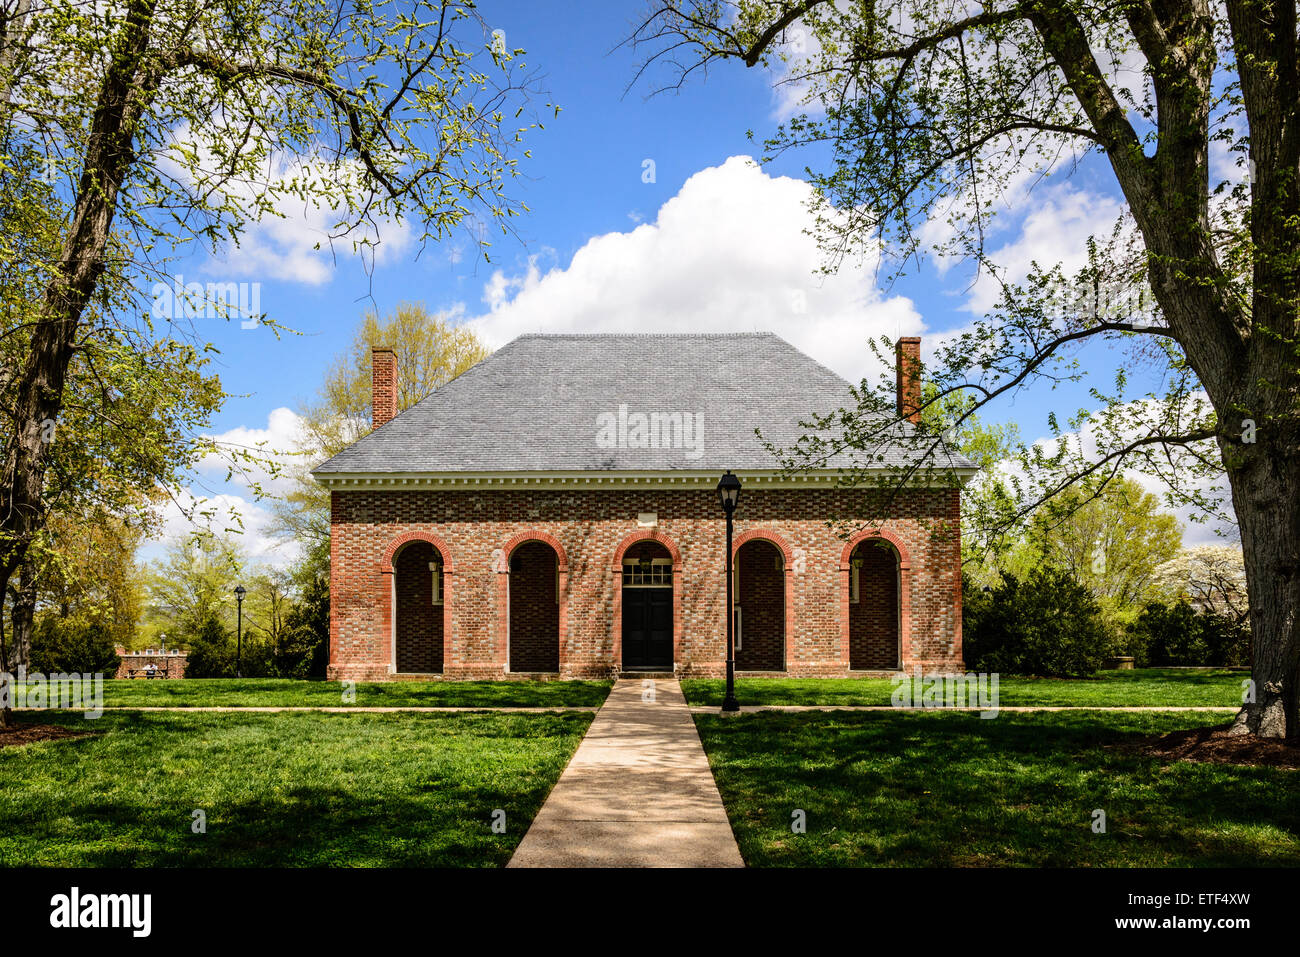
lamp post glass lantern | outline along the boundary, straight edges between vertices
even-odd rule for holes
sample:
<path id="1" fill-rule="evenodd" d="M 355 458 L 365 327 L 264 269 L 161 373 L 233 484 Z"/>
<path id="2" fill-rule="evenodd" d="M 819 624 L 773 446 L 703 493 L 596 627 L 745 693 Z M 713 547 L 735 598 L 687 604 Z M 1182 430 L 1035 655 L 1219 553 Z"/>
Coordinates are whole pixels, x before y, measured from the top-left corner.
<path id="1" fill-rule="evenodd" d="M 237 678 L 242 678 L 242 602 L 247 591 L 241 584 L 234 589 L 237 600 L 237 643 L 236 672 Z"/>
<path id="2" fill-rule="evenodd" d="M 720 504 L 726 516 L 726 550 L 725 587 L 726 591 L 725 610 L 727 620 L 726 633 L 726 689 L 722 705 L 722 712 L 739 712 L 739 704 L 735 696 L 734 681 L 734 634 L 735 614 L 733 604 L 733 557 L 732 552 L 733 520 L 741 489 L 740 480 L 728 470 L 721 479 L 717 488 Z"/>

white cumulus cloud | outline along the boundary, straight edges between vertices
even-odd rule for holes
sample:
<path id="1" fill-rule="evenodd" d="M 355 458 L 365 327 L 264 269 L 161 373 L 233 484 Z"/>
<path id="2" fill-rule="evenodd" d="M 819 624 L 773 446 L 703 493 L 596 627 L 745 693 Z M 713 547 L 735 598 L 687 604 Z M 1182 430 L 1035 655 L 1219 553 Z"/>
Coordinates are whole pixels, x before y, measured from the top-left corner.
<path id="1" fill-rule="evenodd" d="M 161 559 L 167 547 L 197 533 L 209 532 L 235 540 L 252 563 L 276 567 L 287 567 L 300 557 L 301 549 L 297 543 L 285 541 L 268 534 L 273 515 L 265 505 L 241 496 L 230 494 L 205 495 L 188 489 L 184 494 L 163 506 L 160 512 L 161 526 L 155 538 L 144 544 L 137 554 L 137 560 L 147 562 Z"/>
<path id="2" fill-rule="evenodd" d="M 272 496 L 280 495 L 292 488 L 293 480 L 289 474 L 304 463 L 302 456 L 296 454 L 301 447 L 302 435 L 302 419 L 288 407 L 280 407 L 271 411 L 264 426 L 238 426 L 211 437 L 223 451 L 217 454 L 210 454 L 198 465 L 198 472 L 205 480 L 225 481 L 227 472 L 231 471 L 229 481 L 247 491 L 252 491 L 255 484 L 261 487 L 262 494 Z M 272 464 L 278 464 L 283 471 L 273 475 Z M 241 458 L 244 453 L 252 459 Z"/>
<path id="3" fill-rule="evenodd" d="M 1061 265 L 1066 276 L 1070 277 L 1087 264 L 1087 239 L 1092 235 L 1103 241 L 1108 238 L 1123 210 L 1123 205 L 1118 199 L 1067 184 L 1038 189 L 1032 193 L 1032 204 L 1024 215 L 1016 238 L 989 253 L 989 257 L 997 266 L 1003 279 L 1012 283 L 1023 280 L 1029 273 L 1033 262 L 1044 268 Z M 985 272 L 973 284 L 966 306 L 970 311 L 981 315 L 993 309 L 1001 295 L 1001 286 L 994 277 Z"/>
<path id="4" fill-rule="evenodd" d="M 908 298 L 883 295 L 876 282 L 875 262 L 846 263 L 832 276 L 817 275 L 823 256 L 809 230 L 814 223 L 807 204 L 812 190 L 803 180 L 767 174 L 748 157 L 738 156 L 694 174 L 659 211 L 655 219 L 626 232 L 612 232 L 590 239 L 565 266 L 542 271 L 534 257 L 513 275 L 498 269 L 484 286 L 483 301 L 489 310 L 467 322 L 493 348 L 527 332 L 774 332 L 852 382 L 874 372 L 866 342 L 869 337 L 920 334 L 923 320 Z"/>

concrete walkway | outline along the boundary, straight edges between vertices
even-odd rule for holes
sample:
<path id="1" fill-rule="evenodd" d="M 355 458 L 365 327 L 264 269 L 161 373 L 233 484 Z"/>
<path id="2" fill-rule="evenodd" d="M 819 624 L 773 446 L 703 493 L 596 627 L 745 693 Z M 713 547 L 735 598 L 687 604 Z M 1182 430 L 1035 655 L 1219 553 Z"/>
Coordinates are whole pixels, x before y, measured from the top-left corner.
<path id="1" fill-rule="evenodd" d="M 507 866 L 514 867 L 743 867 L 743 862 L 688 707 L 677 680 L 619 680 Z"/>

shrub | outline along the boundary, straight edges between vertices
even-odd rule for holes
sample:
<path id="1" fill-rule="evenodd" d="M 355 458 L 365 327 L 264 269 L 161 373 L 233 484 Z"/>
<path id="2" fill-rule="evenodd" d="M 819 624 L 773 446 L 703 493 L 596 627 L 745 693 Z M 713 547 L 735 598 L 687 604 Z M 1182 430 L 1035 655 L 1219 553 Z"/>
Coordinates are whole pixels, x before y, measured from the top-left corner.
<path id="1" fill-rule="evenodd" d="M 1231 616 L 1209 613 L 1199 614 L 1202 631 L 1202 638 L 1207 650 L 1207 664 L 1218 666 L 1248 666 L 1251 662 L 1251 632 L 1248 624 L 1239 623 Z"/>
<path id="2" fill-rule="evenodd" d="M 304 575 L 301 599 L 288 613 L 285 620 L 289 633 L 276 659 L 277 673 L 284 677 L 305 678 L 325 678 L 328 663 L 329 643 L 329 575 Z"/>
<path id="3" fill-rule="evenodd" d="M 1185 599 L 1167 605 L 1159 602 L 1148 603 L 1129 630 L 1131 646 L 1139 664 L 1146 666 L 1163 666 L 1174 665 L 1235 666 L 1248 664 L 1250 657 L 1250 635 L 1248 626 L 1238 624 L 1232 617 L 1210 613 L 1198 613 Z"/>
<path id="4" fill-rule="evenodd" d="M 275 651 L 273 663 L 276 676 L 286 678 L 305 679 L 324 676 L 323 667 L 317 674 L 316 665 L 321 646 L 320 638 L 311 628 L 304 625 L 293 627 L 282 637 L 280 645 Z"/>
<path id="5" fill-rule="evenodd" d="M 1067 677 L 1092 676 L 1112 649 L 1110 641 L 1097 602 L 1088 590 L 1064 570 L 1047 567 L 1034 570 L 1023 580 L 1007 573 L 990 592 L 977 591 L 963 600 L 963 643 L 968 664 L 977 671 Z"/>
<path id="6" fill-rule="evenodd" d="M 116 673 L 121 659 L 116 654 L 111 627 L 102 619 L 83 620 L 78 618 L 64 618 L 52 614 L 39 616 L 33 626 L 30 653 L 31 671 L 45 674 L 70 673 L 104 673 L 111 677 Z"/>
<path id="7" fill-rule="evenodd" d="M 270 642 L 259 633 L 251 630 L 244 630 L 242 641 L 214 615 L 205 619 L 199 626 L 198 633 L 189 639 L 189 652 L 185 676 L 192 678 L 223 678 L 241 676 L 255 678 L 276 676 L 277 672 Z"/>
<path id="8" fill-rule="evenodd" d="M 212 615 L 204 619 L 199 625 L 198 632 L 188 640 L 189 648 L 186 666 L 186 678 L 201 678 L 233 677 L 235 673 L 234 658 L 234 643 L 230 633 L 216 616 Z"/>
<path id="9" fill-rule="evenodd" d="M 277 645 L 266 635 L 258 630 L 246 629 L 239 643 L 237 635 L 213 616 L 203 622 L 197 633 L 189 639 L 189 655 L 186 672 L 187 677 L 202 678 L 219 678 L 234 677 L 238 674 L 245 678 L 280 677 L 305 679 L 324 675 L 324 662 L 320 660 L 322 651 L 321 642 L 314 630 L 297 622 L 291 612 L 288 627 Z"/>
<path id="10" fill-rule="evenodd" d="M 259 632 L 245 630 L 242 639 L 242 647 L 237 648 L 235 640 L 231 638 L 232 654 L 232 669 L 235 663 L 235 652 L 238 651 L 239 672 L 246 678 L 280 677 L 276 667 L 274 650 L 269 640 Z"/>

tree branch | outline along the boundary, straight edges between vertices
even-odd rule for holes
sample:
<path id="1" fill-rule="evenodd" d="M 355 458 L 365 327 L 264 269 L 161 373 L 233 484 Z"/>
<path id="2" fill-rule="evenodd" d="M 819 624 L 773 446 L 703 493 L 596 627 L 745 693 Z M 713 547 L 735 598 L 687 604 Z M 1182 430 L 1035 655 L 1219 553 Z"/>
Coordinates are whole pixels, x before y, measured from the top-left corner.
<path id="1" fill-rule="evenodd" d="M 351 99 L 351 92 L 330 77 L 314 71 L 272 63 L 231 63 L 205 51 L 187 49 L 175 53 L 166 59 L 165 66 L 168 71 L 193 67 L 231 84 L 243 77 L 273 77 L 301 86 L 316 89 L 325 95 L 347 122 L 350 136 L 349 147 L 361 161 L 370 175 L 396 200 L 402 192 L 379 166 L 365 139 L 362 123 L 362 112 Z"/>

